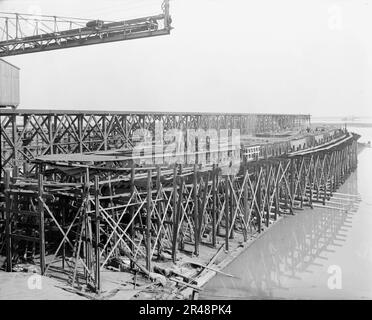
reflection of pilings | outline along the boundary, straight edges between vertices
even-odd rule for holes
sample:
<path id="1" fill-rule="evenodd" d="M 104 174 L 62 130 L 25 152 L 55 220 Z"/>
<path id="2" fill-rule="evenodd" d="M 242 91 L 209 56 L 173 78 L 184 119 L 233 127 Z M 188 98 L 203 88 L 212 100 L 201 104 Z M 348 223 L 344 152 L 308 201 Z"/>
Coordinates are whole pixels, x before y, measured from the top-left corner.
<path id="1" fill-rule="evenodd" d="M 199 245 L 215 245 L 214 231 L 225 237 L 226 249 L 229 249 L 230 239 L 239 233 L 245 235 L 245 239 L 269 226 L 281 214 L 291 214 L 297 209 L 316 201 L 326 201 L 356 166 L 355 149 L 355 140 L 350 136 L 340 144 L 308 154 L 268 159 L 245 163 L 235 176 L 224 174 L 224 168 L 190 166 L 127 168 L 116 168 L 106 163 L 87 166 L 58 163 L 46 169 L 43 163 L 39 164 L 38 181 L 24 177 L 10 177 L 9 171 L 6 176 L 9 182 L 5 190 L 9 204 L 6 211 L 8 224 L 11 232 L 7 234 L 8 244 L 8 269 L 24 255 L 27 259 L 28 242 L 39 242 L 38 250 L 41 267 L 46 273 L 59 262 L 66 262 L 73 284 L 81 284 L 81 278 L 95 289 L 99 288 L 99 270 L 107 265 L 128 263 L 131 268 L 139 268 L 147 272 L 151 271 L 153 258 L 161 258 L 162 253 L 170 253 L 176 263 L 178 251 L 199 253 Z M 31 228 L 25 219 L 31 212 L 31 206 L 38 217 Z M 45 265 L 46 254 L 54 256 L 51 262 Z M 13 238 L 19 240 L 17 248 L 13 242 Z M 60 207 L 62 202 L 65 207 L 63 211 Z M 37 236 L 24 235 L 28 232 Z M 31 258 L 37 257 L 34 252 Z"/>
<path id="2" fill-rule="evenodd" d="M 322 266 L 315 260 L 323 258 L 323 254 L 332 253 L 332 246 L 340 246 L 339 242 L 345 241 L 342 237 L 349 226 L 348 219 L 352 214 L 344 211 L 324 209 L 313 213 L 300 213 L 296 218 L 283 221 L 274 227 L 276 228 L 269 232 L 259 241 L 253 245 L 225 269 L 226 273 L 239 275 L 239 280 L 218 275 L 208 285 L 207 291 L 211 293 L 204 298 L 214 298 L 213 291 L 222 292 L 217 288 L 230 289 L 229 295 L 233 295 L 235 290 L 241 298 L 255 297 L 262 298 L 271 296 L 274 289 L 286 290 L 288 281 L 292 280 L 301 280 L 301 273 L 307 272 L 310 266 Z"/>

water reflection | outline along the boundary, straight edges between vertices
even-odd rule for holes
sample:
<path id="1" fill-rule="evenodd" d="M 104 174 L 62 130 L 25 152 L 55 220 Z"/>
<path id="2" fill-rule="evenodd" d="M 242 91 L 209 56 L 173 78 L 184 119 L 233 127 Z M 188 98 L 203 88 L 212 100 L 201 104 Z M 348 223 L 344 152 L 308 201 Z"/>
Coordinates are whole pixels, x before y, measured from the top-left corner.
<path id="1" fill-rule="evenodd" d="M 352 224 L 352 217 L 357 210 L 358 202 L 346 200 L 344 195 L 340 195 L 335 198 L 332 205 L 344 209 L 307 209 L 303 211 L 297 211 L 297 215 L 286 217 L 258 240 L 231 264 L 225 268 L 225 272 L 239 276 L 239 278 L 230 278 L 218 275 L 211 281 L 206 286 L 200 297 L 202 299 L 236 299 L 258 298 L 263 299 L 268 298 L 289 297 L 284 292 L 295 289 L 300 296 L 300 291 L 317 283 L 321 283 L 326 286 L 327 281 L 319 278 L 327 276 L 327 272 L 328 256 L 344 245 Z M 357 194 L 357 172 L 353 172 L 341 192 L 350 194 Z M 319 276 L 319 270 L 323 271 L 323 276 Z M 299 297 L 292 294 L 291 298 Z"/>

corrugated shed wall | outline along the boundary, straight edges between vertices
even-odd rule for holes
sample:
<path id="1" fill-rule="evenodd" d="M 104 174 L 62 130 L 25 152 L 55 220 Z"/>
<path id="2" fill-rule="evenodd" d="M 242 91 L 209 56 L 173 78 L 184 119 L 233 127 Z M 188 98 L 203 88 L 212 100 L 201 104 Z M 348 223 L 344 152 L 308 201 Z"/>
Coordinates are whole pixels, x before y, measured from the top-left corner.
<path id="1" fill-rule="evenodd" d="M 0 106 L 11 106 L 15 107 L 19 105 L 20 101 L 20 89 L 19 72 L 19 68 L 15 67 L 4 60 L 0 59 Z"/>

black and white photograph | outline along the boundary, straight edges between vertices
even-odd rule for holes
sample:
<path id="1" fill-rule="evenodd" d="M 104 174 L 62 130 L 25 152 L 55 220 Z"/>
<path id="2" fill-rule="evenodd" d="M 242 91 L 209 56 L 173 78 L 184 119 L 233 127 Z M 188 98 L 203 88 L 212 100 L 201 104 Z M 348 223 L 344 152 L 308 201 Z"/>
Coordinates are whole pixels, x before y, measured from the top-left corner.
<path id="1" fill-rule="evenodd" d="M 117 300 L 135 303 L 135 320 L 148 315 L 165 318 L 238 316 L 233 302 L 239 300 L 372 300 L 372 0 L 9 0 L 0 0 L 0 90 L 1 154 L 0 211 L 0 300 Z"/>

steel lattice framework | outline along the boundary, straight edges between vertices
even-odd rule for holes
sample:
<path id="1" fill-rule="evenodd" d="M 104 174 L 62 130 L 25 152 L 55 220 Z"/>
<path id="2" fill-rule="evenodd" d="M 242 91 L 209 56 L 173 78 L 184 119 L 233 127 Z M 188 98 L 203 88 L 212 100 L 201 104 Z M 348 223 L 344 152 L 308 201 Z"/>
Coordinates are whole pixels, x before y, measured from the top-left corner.
<path id="1" fill-rule="evenodd" d="M 35 167 L 29 163 L 36 157 L 43 155 L 83 153 L 98 151 L 104 151 L 122 148 L 130 148 L 133 144 L 132 139 L 134 131 L 138 129 L 144 129 L 154 132 L 156 123 L 162 122 L 165 132 L 172 129 L 231 129 L 240 129 L 241 135 L 267 132 L 271 132 L 306 127 L 310 122 L 310 115 L 276 114 L 239 114 L 205 113 L 127 112 L 66 111 L 62 110 L 1 110 L 0 116 L 1 124 L 1 158 L 2 176 L 6 168 L 17 166 L 24 172 L 31 172 Z"/>
<path id="2" fill-rule="evenodd" d="M 143 17 L 124 21 L 106 21 L 41 15 L 41 16 L 27 14 L 9 13 L 0 12 L 0 57 L 61 49 L 96 44 L 150 37 L 170 34 L 171 26 L 171 19 L 169 13 L 169 5 L 167 0 L 163 4 L 163 13 L 156 15 Z"/>

